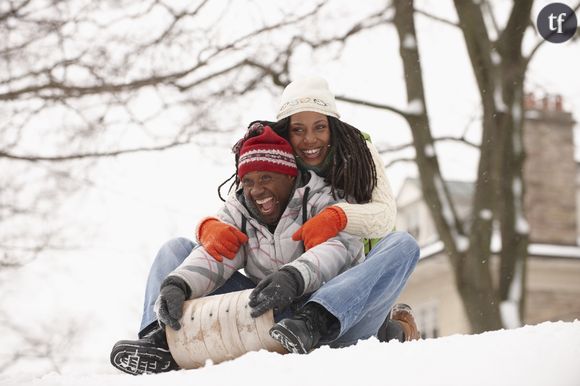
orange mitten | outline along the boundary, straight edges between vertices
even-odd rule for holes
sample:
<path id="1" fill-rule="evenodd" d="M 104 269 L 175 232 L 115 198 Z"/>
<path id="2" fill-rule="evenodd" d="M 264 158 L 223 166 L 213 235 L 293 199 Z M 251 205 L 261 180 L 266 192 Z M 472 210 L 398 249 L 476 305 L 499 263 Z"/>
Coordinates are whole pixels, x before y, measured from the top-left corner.
<path id="1" fill-rule="evenodd" d="M 296 241 L 303 240 L 306 250 L 322 243 L 335 236 L 347 226 L 347 218 L 345 212 L 339 207 L 335 206 L 331 206 L 326 208 L 315 216 L 310 219 L 293 234 L 292 239 Z"/>
<path id="2" fill-rule="evenodd" d="M 234 259 L 241 245 L 248 241 L 248 237 L 238 229 L 217 219 L 218 218 L 209 217 L 201 221 L 198 227 L 198 239 L 202 245 L 210 255 L 214 257 L 217 261 L 222 262 L 224 256 L 230 259 Z"/>

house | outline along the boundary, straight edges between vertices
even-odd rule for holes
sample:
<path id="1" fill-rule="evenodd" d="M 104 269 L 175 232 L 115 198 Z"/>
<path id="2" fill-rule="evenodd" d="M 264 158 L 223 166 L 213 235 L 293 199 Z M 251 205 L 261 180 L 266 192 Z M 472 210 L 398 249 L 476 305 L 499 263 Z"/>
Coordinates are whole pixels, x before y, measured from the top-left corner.
<path id="1" fill-rule="evenodd" d="M 529 94 L 525 102 L 524 145 L 527 156 L 524 167 L 525 193 L 524 205 L 530 232 L 529 256 L 526 269 L 527 280 L 526 297 L 526 306 L 523 318 L 525 325 L 549 321 L 580 319 L 580 226 L 580 169 L 574 158 L 573 120 L 571 114 L 563 111 L 561 97 L 546 97 L 538 102 Z M 406 230 L 415 236 L 421 247 L 421 258 L 398 301 L 412 305 L 423 337 L 435 337 L 461 333 L 470 333 L 470 327 L 458 293 L 455 287 L 452 270 L 426 205 L 422 198 L 419 179 L 408 178 L 403 184 L 397 195 L 398 214 L 397 229 Z M 474 183 L 448 180 L 447 186 L 460 218 L 469 223 Z M 495 237 L 492 243 L 492 251 L 496 253 L 502 248 Z"/>

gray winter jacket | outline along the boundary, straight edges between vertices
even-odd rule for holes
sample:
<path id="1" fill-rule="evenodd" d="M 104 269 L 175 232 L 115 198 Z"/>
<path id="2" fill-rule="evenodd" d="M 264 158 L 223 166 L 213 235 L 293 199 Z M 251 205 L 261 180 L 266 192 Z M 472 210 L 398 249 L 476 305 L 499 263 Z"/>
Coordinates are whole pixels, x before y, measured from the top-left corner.
<path id="1" fill-rule="evenodd" d="M 343 232 L 323 243 L 305 252 L 303 243 L 292 240 L 293 233 L 308 219 L 319 213 L 326 207 L 337 202 L 332 196 L 330 188 L 321 177 L 309 171 L 309 175 L 298 176 L 293 195 L 273 234 L 262 224 L 252 217 L 244 205 L 243 193 L 241 189 L 234 194 L 230 195 L 217 217 L 221 220 L 232 225 L 246 233 L 249 239 L 247 243 L 242 246 L 233 260 L 224 258 L 222 262 L 218 262 L 201 247 L 194 249 L 182 264 L 169 275 L 184 278 L 191 290 L 191 298 L 199 298 L 211 293 L 222 285 L 236 271 L 244 268 L 246 275 L 256 283 L 268 275 L 287 265 L 296 268 L 301 274 L 304 280 L 304 294 L 317 290 L 320 286 L 340 273 L 364 260 L 363 245 L 360 238 Z"/>

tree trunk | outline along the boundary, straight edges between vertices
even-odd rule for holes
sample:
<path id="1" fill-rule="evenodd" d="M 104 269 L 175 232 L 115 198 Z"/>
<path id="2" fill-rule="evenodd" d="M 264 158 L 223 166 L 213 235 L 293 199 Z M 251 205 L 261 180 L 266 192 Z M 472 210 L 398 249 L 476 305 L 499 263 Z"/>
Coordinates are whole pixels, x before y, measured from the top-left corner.
<path id="1" fill-rule="evenodd" d="M 479 332 L 501 328 L 497 296 L 492 284 L 489 264 L 491 229 L 491 220 L 478 214 L 483 210 L 491 210 L 491 192 L 492 184 L 489 175 L 492 151 L 487 151 L 481 158 L 478 181 L 473 206 L 475 215 L 469 240 L 465 236 L 463 226 L 457 216 L 452 200 L 440 174 L 438 160 L 434 151 L 427 111 L 424 107 L 420 113 L 409 114 L 407 118 L 411 127 L 420 177 L 423 196 L 434 220 L 437 231 L 444 244 L 452 266 L 457 287 L 473 332 Z M 408 100 L 410 104 L 418 104 L 426 107 L 420 60 L 416 45 L 416 35 L 413 16 L 413 1 L 395 1 L 395 24 L 399 37 L 400 51 L 405 73 Z M 483 147 L 493 148 L 493 137 L 484 129 Z"/>
<path id="2" fill-rule="evenodd" d="M 525 306 L 526 268 L 529 227 L 525 218 L 524 205 L 525 186 L 523 176 L 523 167 L 525 159 L 525 150 L 523 146 L 523 87 L 526 70 L 526 61 L 522 56 L 521 49 L 524 32 L 527 26 L 533 0 L 515 2 L 510 18 L 498 41 L 497 50 L 501 58 L 500 69 L 500 81 L 502 88 L 502 97 L 507 109 L 505 116 L 500 125 L 503 146 L 501 151 L 503 172 L 500 180 L 501 204 L 499 208 L 502 243 L 499 276 L 499 288 L 505 327 L 516 327 L 522 325 Z"/>
<path id="3" fill-rule="evenodd" d="M 523 83 L 525 71 L 521 54 L 523 35 L 527 25 L 531 8 L 531 0 L 515 2 L 509 19 L 495 47 L 486 30 L 481 7 L 471 2 L 456 0 L 455 4 L 473 68 L 480 91 L 483 109 L 483 137 L 480 162 L 480 167 L 486 163 L 492 175 L 492 181 L 486 189 L 486 194 L 495 198 L 494 217 L 499 223 L 502 242 L 502 250 L 500 256 L 499 283 L 499 299 L 489 298 L 497 310 L 497 300 L 501 301 L 503 325 L 507 327 L 514 327 L 521 324 L 521 316 L 523 311 L 525 280 L 525 264 L 527 256 L 527 225 L 523 211 L 523 181 L 522 174 L 524 155 L 522 132 L 523 126 Z M 474 215 L 478 213 L 474 205 Z"/>

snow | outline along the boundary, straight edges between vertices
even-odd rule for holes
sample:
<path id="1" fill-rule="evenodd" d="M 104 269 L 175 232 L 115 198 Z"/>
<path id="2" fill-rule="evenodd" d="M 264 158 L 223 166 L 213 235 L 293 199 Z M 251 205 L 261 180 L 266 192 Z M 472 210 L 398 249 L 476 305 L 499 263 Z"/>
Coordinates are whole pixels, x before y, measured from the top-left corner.
<path id="1" fill-rule="evenodd" d="M 480 211 L 480 218 L 482 218 L 484 220 L 491 220 L 492 216 L 492 211 L 488 209 L 483 209 L 481 210 Z"/>
<path id="2" fill-rule="evenodd" d="M 514 100 L 512 107 L 512 114 L 514 122 L 513 139 L 513 149 L 515 157 L 519 157 L 523 151 L 522 136 L 521 128 L 522 124 L 522 106 Z"/>
<path id="3" fill-rule="evenodd" d="M 420 254 L 420 259 L 432 256 L 443 251 L 444 249 L 444 243 L 440 240 L 430 244 L 423 247 L 421 247 Z"/>
<path id="4" fill-rule="evenodd" d="M 546 244 L 530 244 L 528 248 L 529 255 L 546 256 L 566 257 L 571 258 L 580 258 L 580 247 L 576 246 L 569 246 Z"/>
<path id="5" fill-rule="evenodd" d="M 417 47 L 416 41 L 414 36 L 411 34 L 406 34 L 403 41 L 403 47 L 406 49 L 416 49 Z"/>
<path id="6" fill-rule="evenodd" d="M 528 234 L 530 229 L 527 220 L 520 215 L 516 218 L 516 222 L 515 227 L 517 233 L 522 235 L 527 234 Z"/>
<path id="7" fill-rule="evenodd" d="M 424 111 L 424 107 L 422 101 L 418 99 L 412 99 L 408 104 L 407 110 L 407 114 L 416 115 L 422 114 Z"/>
<path id="8" fill-rule="evenodd" d="M 502 247 L 502 242 L 501 235 L 498 229 L 497 229 L 499 225 L 495 222 L 494 223 L 494 228 L 496 228 L 492 231 L 492 235 L 490 245 L 491 251 L 494 253 L 498 253 L 501 251 Z"/>
<path id="9" fill-rule="evenodd" d="M 555 257 L 580 258 L 580 246 L 568 246 L 548 244 L 535 244 L 533 243 L 528 245 L 528 251 L 529 255 L 536 256 Z M 444 243 L 440 240 L 421 247 L 420 255 L 420 259 L 429 257 L 435 255 L 444 251 Z M 491 244 L 491 251 L 496 254 L 500 252 L 502 247 L 500 234 L 495 230 L 492 235 Z"/>
<path id="10" fill-rule="evenodd" d="M 503 325 L 509 328 L 515 328 L 520 326 L 519 317 L 518 305 L 515 301 L 507 300 L 500 303 L 500 313 Z"/>
<path id="11" fill-rule="evenodd" d="M 461 235 L 457 235 L 455 238 L 455 243 L 459 252 L 466 252 L 469 247 L 469 239 L 465 236 Z"/>
<path id="12" fill-rule="evenodd" d="M 425 155 L 429 158 L 431 158 L 435 156 L 435 150 L 433 146 L 434 145 L 429 144 L 424 147 L 424 149 Z"/>
<path id="13" fill-rule="evenodd" d="M 502 93 L 502 89 L 501 85 L 497 84 L 495 88 L 494 97 L 495 107 L 498 112 L 505 112 L 507 111 L 507 107 L 504 102 Z"/>
<path id="14" fill-rule="evenodd" d="M 521 327 L 521 319 L 519 310 L 519 306 L 522 295 L 522 283 L 523 261 L 519 259 L 516 263 L 515 271 L 511 281 L 508 295 L 508 299 L 500 304 L 500 312 L 503 325 L 509 328 Z"/>
<path id="15" fill-rule="evenodd" d="M 514 208 L 516 220 L 515 228 L 517 233 L 523 235 L 528 234 L 530 229 L 529 225 L 527 221 L 524 217 L 522 206 L 522 182 L 519 177 L 515 177 L 512 186 L 514 197 L 513 196 L 514 204 Z"/>
<path id="16" fill-rule="evenodd" d="M 373 338 L 351 347 L 340 349 L 321 348 L 308 355 L 289 354 L 284 356 L 264 351 L 249 353 L 235 360 L 195 370 L 186 370 L 154 375 L 132 376 L 120 373 L 81 375 L 61 375 L 54 373 L 35 379 L 27 379 L 25 375 L 8 378 L 0 376 L 0 383 L 4 386 L 28 385 L 41 386 L 124 386 L 137 385 L 141 386 L 165 384 L 174 386 L 187 385 L 249 385 L 253 386 L 316 385 L 351 386 L 363 383 L 368 384 L 474 386 L 482 385 L 571 386 L 578 385 L 580 381 L 580 368 L 577 362 L 580 352 L 580 321 L 570 322 L 546 322 L 539 325 L 484 333 L 477 335 L 460 335 L 402 343 L 381 343 Z"/>
<path id="17" fill-rule="evenodd" d="M 497 66 L 497 65 L 501 64 L 501 57 L 495 49 L 493 51 L 492 49 L 491 55 L 492 63 Z"/>

